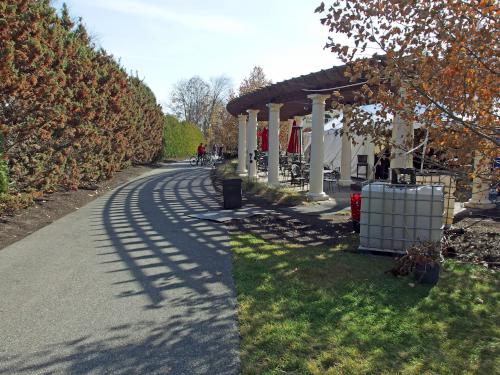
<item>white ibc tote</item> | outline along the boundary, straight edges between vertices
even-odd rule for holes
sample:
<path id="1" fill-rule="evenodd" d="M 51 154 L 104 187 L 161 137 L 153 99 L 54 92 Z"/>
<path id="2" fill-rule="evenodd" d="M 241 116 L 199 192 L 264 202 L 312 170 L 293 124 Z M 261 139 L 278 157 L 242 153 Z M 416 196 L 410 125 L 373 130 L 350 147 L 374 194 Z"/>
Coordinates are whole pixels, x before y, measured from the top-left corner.
<path id="1" fill-rule="evenodd" d="M 395 185 L 379 182 L 364 185 L 361 196 L 360 241 L 360 249 L 365 250 L 404 253 L 407 248 L 416 243 L 430 241 L 436 242 L 441 240 L 443 232 L 444 190 L 443 186 L 429 185 Z"/>

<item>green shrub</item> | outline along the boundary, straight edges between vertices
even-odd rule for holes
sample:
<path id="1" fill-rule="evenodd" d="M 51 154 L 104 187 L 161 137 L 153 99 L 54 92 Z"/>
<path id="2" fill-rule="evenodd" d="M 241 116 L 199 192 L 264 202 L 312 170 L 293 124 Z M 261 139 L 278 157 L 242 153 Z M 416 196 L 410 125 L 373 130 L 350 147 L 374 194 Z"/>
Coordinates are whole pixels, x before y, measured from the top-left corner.
<path id="1" fill-rule="evenodd" d="M 181 122 L 171 115 L 166 115 L 165 118 L 163 132 L 163 158 L 173 158 L 186 157 L 195 154 L 197 149 L 198 145 L 204 141 L 203 135 L 200 129 L 194 124 L 186 122 Z"/>

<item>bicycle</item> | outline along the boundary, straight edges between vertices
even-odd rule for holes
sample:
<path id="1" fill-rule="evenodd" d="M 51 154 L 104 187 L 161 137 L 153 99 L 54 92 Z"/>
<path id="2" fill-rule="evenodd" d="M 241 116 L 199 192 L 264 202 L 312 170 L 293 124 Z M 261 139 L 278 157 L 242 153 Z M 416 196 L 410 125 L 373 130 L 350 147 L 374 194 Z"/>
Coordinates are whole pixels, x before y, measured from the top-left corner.
<path id="1" fill-rule="evenodd" d="M 194 166 L 209 167 L 213 167 L 215 163 L 215 162 L 214 158 L 210 155 L 209 154 L 205 154 L 199 159 L 199 163 L 198 160 L 198 156 L 196 155 L 191 157 L 190 160 L 190 165 L 194 167 Z"/>

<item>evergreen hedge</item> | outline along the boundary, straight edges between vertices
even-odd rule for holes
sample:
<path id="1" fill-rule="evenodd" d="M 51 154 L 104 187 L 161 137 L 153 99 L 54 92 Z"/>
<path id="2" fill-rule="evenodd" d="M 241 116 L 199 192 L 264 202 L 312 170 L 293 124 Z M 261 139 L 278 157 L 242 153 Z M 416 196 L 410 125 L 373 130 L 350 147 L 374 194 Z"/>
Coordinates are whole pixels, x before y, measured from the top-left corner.
<path id="1" fill-rule="evenodd" d="M 6 162 L 3 158 L 3 138 L 1 134 L 0 135 L 0 194 L 5 193 L 8 191 L 8 167 Z"/>
<path id="2" fill-rule="evenodd" d="M 10 191 L 12 195 L 27 194 L 38 194 L 59 189 L 78 189 L 110 177 L 115 172 L 133 163 L 148 163 L 160 156 L 162 148 L 163 114 L 151 90 L 138 78 L 128 75 L 115 59 L 104 50 L 95 47 L 82 24 L 73 24 L 65 5 L 60 16 L 47 0 L 0 0 L 0 133 L 4 135 L 3 151 L 9 167 Z"/>
<path id="3" fill-rule="evenodd" d="M 163 149 L 163 158 L 177 158 L 190 156 L 196 153 L 198 145 L 204 141 L 203 135 L 200 129 L 196 125 L 191 123 L 178 121 L 174 116 L 166 115 L 164 124 L 163 133 L 164 142 Z"/>

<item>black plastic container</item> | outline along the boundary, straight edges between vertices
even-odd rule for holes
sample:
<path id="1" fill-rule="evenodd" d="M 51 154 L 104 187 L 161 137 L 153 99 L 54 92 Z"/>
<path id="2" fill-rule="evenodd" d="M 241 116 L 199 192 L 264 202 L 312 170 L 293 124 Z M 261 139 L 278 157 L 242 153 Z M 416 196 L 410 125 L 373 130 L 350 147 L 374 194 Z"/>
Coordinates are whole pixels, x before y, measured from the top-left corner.
<path id="1" fill-rule="evenodd" d="M 420 283 L 425 284 L 429 284 L 434 285 L 438 282 L 440 273 L 440 263 L 434 263 L 432 264 L 422 264 L 416 265 L 414 272 L 415 281 L 416 279 Z"/>
<path id="2" fill-rule="evenodd" d="M 415 168 L 395 168 L 390 171 L 392 171 L 391 180 L 391 184 L 401 185 L 405 184 L 416 185 L 416 172 Z"/>
<path id="3" fill-rule="evenodd" d="M 234 209 L 242 207 L 242 179 L 227 179 L 223 181 L 223 209 Z"/>

